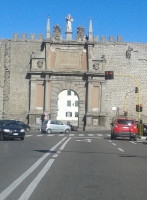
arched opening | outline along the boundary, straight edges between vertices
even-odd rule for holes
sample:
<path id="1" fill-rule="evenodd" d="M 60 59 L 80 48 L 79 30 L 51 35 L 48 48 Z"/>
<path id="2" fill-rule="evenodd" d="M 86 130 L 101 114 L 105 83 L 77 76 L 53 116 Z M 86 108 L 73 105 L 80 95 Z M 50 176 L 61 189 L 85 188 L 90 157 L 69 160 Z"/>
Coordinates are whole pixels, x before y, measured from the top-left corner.
<path id="1" fill-rule="evenodd" d="M 63 90 L 63 91 L 59 93 L 57 103 L 58 107 L 57 108 L 57 119 L 67 124 L 69 124 L 75 127 L 78 127 L 79 110 L 79 99 L 77 93 L 71 90 Z"/>

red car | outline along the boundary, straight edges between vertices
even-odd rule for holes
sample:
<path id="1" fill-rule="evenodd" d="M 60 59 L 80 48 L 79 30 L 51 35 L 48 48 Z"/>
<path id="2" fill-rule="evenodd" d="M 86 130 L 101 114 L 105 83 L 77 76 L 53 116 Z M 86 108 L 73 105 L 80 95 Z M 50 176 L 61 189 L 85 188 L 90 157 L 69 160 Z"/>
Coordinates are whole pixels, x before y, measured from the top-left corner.
<path id="1" fill-rule="evenodd" d="M 119 118 L 113 123 L 110 124 L 112 125 L 111 132 L 111 139 L 116 139 L 118 137 L 129 137 L 131 141 L 133 138 L 135 142 L 137 139 L 138 131 L 137 126 L 134 119 L 120 118 Z"/>

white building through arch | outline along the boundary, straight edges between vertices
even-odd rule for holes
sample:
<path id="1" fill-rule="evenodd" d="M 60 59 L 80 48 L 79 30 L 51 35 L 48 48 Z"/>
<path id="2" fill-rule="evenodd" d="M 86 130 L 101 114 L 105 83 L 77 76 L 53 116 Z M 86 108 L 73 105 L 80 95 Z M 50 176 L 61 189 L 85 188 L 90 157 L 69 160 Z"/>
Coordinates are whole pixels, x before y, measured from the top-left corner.
<path id="1" fill-rule="evenodd" d="M 63 90 L 63 91 L 59 93 L 58 98 L 57 106 L 58 104 L 57 111 L 57 119 L 60 120 L 65 123 L 69 123 L 74 126 L 78 126 L 78 96 L 75 91 L 69 90 Z"/>

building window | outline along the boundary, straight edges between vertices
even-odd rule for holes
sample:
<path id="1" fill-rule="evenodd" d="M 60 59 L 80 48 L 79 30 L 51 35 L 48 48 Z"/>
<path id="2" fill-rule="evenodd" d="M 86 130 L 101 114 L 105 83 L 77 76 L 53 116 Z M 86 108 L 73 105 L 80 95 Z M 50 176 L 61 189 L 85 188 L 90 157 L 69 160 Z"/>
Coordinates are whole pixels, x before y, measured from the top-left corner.
<path id="1" fill-rule="evenodd" d="M 72 112 L 66 112 L 66 117 L 72 117 Z"/>
<path id="2" fill-rule="evenodd" d="M 70 107 L 71 107 L 71 101 L 69 100 L 67 100 L 67 106 Z"/>
<path id="3" fill-rule="evenodd" d="M 71 96 L 71 90 L 67 90 L 67 95 L 70 96 Z"/>
<path id="4" fill-rule="evenodd" d="M 78 112 L 75 112 L 75 117 L 78 117 Z"/>
<path id="5" fill-rule="evenodd" d="M 78 101 L 75 101 L 75 107 L 78 107 Z"/>

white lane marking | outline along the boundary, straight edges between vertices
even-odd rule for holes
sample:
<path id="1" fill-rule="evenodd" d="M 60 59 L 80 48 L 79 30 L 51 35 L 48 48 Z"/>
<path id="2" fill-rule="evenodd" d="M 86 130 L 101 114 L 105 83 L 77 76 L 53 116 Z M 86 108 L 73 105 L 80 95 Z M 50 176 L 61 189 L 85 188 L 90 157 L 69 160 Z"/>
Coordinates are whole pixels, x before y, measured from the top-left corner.
<path id="1" fill-rule="evenodd" d="M 69 134 L 69 136 L 74 136 L 74 134 Z"/>
<path id="2" fill-rule="evenodd" d="M 0 194 L 0 200 L 4 200 L 19 186 L 22 181 L 26 178 L 41 164 L 51 153 L 49 152 L 50 153 L 46 153 L 39 159 L 25 172 L 17 179 L 11 184 L 2 192 Z M 54 146 L 50 149 L 50 151 L 54 151 L 67 137 L 64 138 Z"/>
<path id="3" fill-rule="evenodd" d="M 101 134 L 96 134 L 101 137 L 102 136 L 104 135 Z"/>
<path id="4" fill-rule="evenodd" d="M 124 152 L 124 150 L 120 148 L 118 148 L 119 151 Z"/>
<path id="5" fill-rule="evenodd" d="M 71 137 L 67 139 L 64 144 L 60 147 L 60 151 L 62 151 L 65 147 L 67 143 L 68 143 L 71 138 Z"/>
<path id="6" fill-rule="evenodd" d="M 75 140 L 81 142 L 82 141 L 83 142 L 87 142 L 91 143 L 91 140 L 93 139 L 85 139 L 81 140 Z"/>
<path id="7" fill-rule="evenodd" d="M 130 143 L 135 144 L 137 144 L 135 142 L 131 141 L 130 142 Z"/>
<path id="8" fill-rule="evenodd" d="M 64 136 L 66 134 L 59 134 L 59 136 Z"/>
<path id="9" fill-rule="evenodd" d="M 31 137 L 33 135 L 25 135 L 25 137 Z"/>
<path id="10" fill-rule="evenodd" d="M 40 134 L 35 136 L 39 137 L 44 136 Z"/>
<path id="11" fill-rule="evenodd" d="M 84 136 L 84 134 L 79 134 L 79 136 Z"/>
<path id="12" fill-rule="evenodd" d="M 108 136 L 110 136 L 110 134 L 105 134 Z"/>
<path id="13" fill-rule="evenodd" d="M 109 140 L 107 141 L 111 143 L 113 141 Z"/>
<path id="14" fill-rule="evenodd" d="M 59 154 L 55 154 L 51 157 L 56 158 L 57 158 Z"/>
<path id="15" fill-rule="evenodd" d="M 26 189 L 18 200 L 28 200 L 35 189 L 41 180 L 45 175 L 52 165 L 55 160 L 56 159 L 50 159 L 44 167 L 36 177 Z"/>
<path id="16" fill-rule="evenodd" d="M 46 135 L 50 137 L 55 135 L 51 134 L 48 134 L 49 135 Z"/>
<path id="17" fill-rule="evenodd" d="M 116 146 L 116 144 L 114 143 L 111 144 L 114 146 Z"/>
<path id="18" fill-rule="evenodd" d="M 93 134 L 88 134 L 88 136 L 93 136 Z"/>

